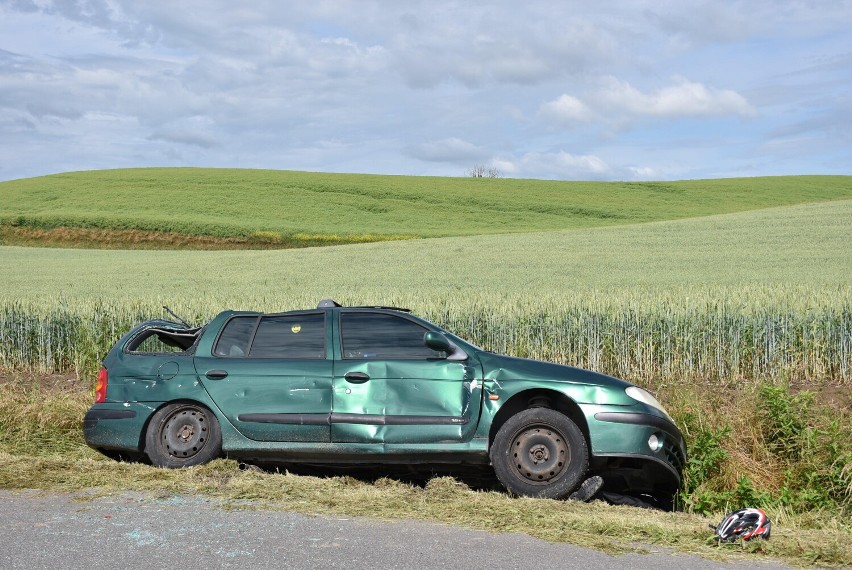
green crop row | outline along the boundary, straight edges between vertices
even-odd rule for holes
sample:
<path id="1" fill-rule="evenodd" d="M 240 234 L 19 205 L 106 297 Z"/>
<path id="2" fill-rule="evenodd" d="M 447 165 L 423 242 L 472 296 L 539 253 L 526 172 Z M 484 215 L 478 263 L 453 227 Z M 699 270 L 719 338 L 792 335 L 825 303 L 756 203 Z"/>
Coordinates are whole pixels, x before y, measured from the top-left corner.
<path id="1" fill-rule="evenodd" d="M 418 313 L 488 350 L 584 367 L 643 383 L 699 377 L 716 380 L 756 379 L 785 376 L 816 381 L 850 381 L 852 377 L 852 305 L 806 310 L 779 307 L 736 308 L 730 305 L 706 304 L 685 309 L 663 304 L 650 307 L 603 308 L 578 300 L 575 304 L 508 312 L 505 306 L 488 305 L 476 308 L 453 307 L 448 300 L 435 299 Z M 139 321 L 164 316 L 151 306 L 96 303 L 79 312 L 62 306 L 47 310 L 15 302 L 0 306 L 0 365 L 7 368 L 46 371 L 76 370 L 81 374 L 92 374 L 101 359 L 120 336 Z M 209 308 L 178 307 L 194 320 L 210 318 Z"/>

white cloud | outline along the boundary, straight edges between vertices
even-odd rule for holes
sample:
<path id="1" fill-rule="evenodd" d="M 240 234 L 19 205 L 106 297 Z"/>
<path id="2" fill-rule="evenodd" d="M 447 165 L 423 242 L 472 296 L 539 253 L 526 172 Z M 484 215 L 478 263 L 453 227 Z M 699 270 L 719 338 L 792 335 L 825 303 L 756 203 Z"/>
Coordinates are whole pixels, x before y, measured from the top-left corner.
<path id="1" fill-rule="evenodd" d="M 609 78 L 604 88 L 596 97 L 601 107 L 637 115 L 648 115 L 664 117 L 703 116 L 717 116 L 730 115 L 749 116 L 754 115 L 755 110 L 744 97 L 732 90 L 709 88 L 702 84 L 677 77 L 675 84 L 661 88 L 651 93 L 643 93 L 626 81 Z"/>
<path id="2" fill-rule="evenodd" d="M 658 179 L 660 175 L 657 169 L 650 167 L 642 167 L 628 166 L 627 171 L 631 174 L 630 178 L 634 180 L 653 180 Z"/>
<path id="3" fill-rule="evenodd" d="M 612 131 L 623 131 L 632 129 L 645 118 L 677 119 L 682 118 L 705 118 L 731 116 L 743 118 L 756 116 L 757 111 L 743 96 L 732 90 L 714 88 L 682 78 L 675 78 L 674 83 L 648 92 L 643 92 L 626 81 L 609 76 L 605 78 L 582 99 L 565 93 L 539 106 L 538 114 L 548 125 L 555 124 L 569 129 L 583 123 L 611 136 Z"/>
<path id="4" fill-rule="evenodd" d="M 517 157 L 502 157 L 494 160 L 491 164 L 507 175 L 514 177 L 529 177 L 532 172 L 538 173 L 536 177 L 551 179 L 592 179 L 605 178 L 612 170 L 604 160 L 594 155 L 576 155 L 562 150 L 552 152 L 529 152 Z"/>
<path id="5" fill-rule="evenodd" d="M 570 95 L 564 94 L 555 100 L 542 104 L 540 108 L 540 113 L 549 119 L 562 124 L 570 124 L 576 122 L 585 122 L 591 120 L 593 116 L 592 110 L 584 103 L 579 99 Z"/>

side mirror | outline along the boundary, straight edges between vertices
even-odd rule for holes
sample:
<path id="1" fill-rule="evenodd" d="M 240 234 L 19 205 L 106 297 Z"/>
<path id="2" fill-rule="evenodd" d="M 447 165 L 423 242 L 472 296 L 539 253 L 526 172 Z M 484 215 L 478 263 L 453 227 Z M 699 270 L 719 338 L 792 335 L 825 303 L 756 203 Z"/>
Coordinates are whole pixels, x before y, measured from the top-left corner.
<path id="1" fill-rule="evenodd" d="M 424 344 L 429 348 L 436 351 L 451 353 L 451 345 L 449 340 L 443 335 L 433 331 L 425 332 L 424 339 Z"/>
<path id="2" fill-rule="evenodd" d="M 437 332 L 431 331 L 425 333 L 424 338 L 424 344 L 431 349 L 440 352 L 445 352 L 447 355 L 447 360 L 454 361 L 462 361 L 467 359 L 467 354 L 459 347 L 453 343 L 445 336 Z"/>

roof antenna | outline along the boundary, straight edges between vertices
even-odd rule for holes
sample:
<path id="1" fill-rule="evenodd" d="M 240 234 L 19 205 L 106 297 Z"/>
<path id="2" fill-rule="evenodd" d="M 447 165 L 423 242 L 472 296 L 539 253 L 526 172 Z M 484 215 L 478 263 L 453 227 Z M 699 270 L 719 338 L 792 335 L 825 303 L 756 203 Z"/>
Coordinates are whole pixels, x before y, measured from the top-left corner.
<path id="1" fill-rule="evenodd" d="M 189 328 L 193 327 L 183 319 L 180 317 L 175 313 L 167 306 L 163 306 L 163 309 L 166 311 L 173 317 Z"/>

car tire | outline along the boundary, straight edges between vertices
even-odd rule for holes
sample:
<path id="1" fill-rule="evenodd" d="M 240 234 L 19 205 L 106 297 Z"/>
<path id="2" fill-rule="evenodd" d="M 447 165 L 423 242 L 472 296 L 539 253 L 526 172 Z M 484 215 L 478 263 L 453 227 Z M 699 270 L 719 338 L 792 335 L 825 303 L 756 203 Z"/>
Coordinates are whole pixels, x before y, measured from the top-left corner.
<path id="1" fill-rule="evenodd" d="M 548 408 L 537 407 L 524 410 L 509 418 L 498 430 L 490 450 L 490 457 L 497 478 L 510 493 L 520 496 L 557 499 L 565 497 L 580 484 L 588 468 L 588 450 L 586 441 L 581 431 L 574 422 L 562 413 Z"/>
<path id="2" fill-rule="evenodd" d="M 146 434 L 145 452 L 154 466 L 169 468 L 189 467 L 206 463 L 220 456 L 222 440 L 219 424 L 214 414 L 205 407 L 190 403 L 175 403 L 164 406 L 152 416 Z"/>

